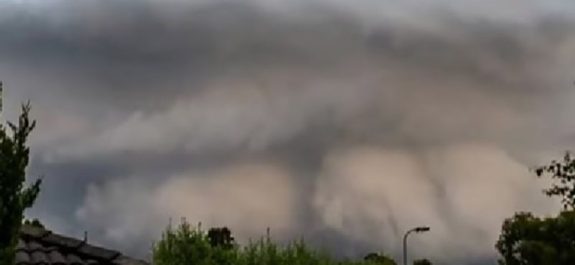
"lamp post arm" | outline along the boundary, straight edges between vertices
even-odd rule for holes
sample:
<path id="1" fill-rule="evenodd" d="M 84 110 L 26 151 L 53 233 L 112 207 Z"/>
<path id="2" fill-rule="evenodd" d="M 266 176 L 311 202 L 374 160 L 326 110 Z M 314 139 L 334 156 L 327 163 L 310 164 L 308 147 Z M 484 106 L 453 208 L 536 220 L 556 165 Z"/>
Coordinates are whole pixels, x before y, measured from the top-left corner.
<path id="1" fill-rule="evenodd" d="M 407 265 L 407 239 L 409 235 L 410 234 L 418 229 L 416 228 L 414 228 L 406 232 L 403 238 L 403 264 L 406 265 Z"/>

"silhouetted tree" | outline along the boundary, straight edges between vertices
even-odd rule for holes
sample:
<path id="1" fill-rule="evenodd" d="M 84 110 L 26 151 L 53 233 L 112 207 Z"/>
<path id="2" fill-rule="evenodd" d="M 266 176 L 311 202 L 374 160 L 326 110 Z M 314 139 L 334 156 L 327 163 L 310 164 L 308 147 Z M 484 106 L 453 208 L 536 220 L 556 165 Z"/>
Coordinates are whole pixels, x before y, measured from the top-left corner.
<path id="1" fill-rule="evenodd" d="M 530 213 L 517 213 L 511 218 L 504 221 L 501 234 L 496 244 L 497 249 L 502 257 L 498 263 L 502 265 L 530 265 L 553 264 L 575 264 L 575 162 L 570 153 L 566 153 L 562 161 L 553 161 L 548 165 L 536 168 L 535 172 L 538 177 L 549 175 L 555 181 L 550 188 L 543 190 L 547 196 L 560 196 L 564 211 L 556 217 L 539 218 Z"/>
<path id="2" fill-rule="evenodd" d="M 506 220 L 503 225 L 501 234 L 496 246 L 502 257 L 499 264 L 506 265 L 524 265 L 547 264 L 575 264 L 575 211 L 566 211 L 561 213 L 558 217 L 540 218 L 534 216 L 530 213 L 518 213 L 512 218 Z"/>
<path id="3" fill-rule="evenodd" d="M 333 259 L 324 253 L 316 251 L 310 248 L 303 241 L 295 241 L 283 246 L 272 242 L 268 232 L 267 237 L 256 241 L 250 241 L 247 245 L 242 247 L 233 243 L 233 238 L 228 228 L 211 228 L 208 233 L 204 233 L 200 228 L 194 229 L 184 220 L 179 226 L 174 229 L 170 225 L 164 232 L 160 240 L 153 245 L 153 265 L 186 265 L 190 264 L 207 265 L 396 265 L 390 258 L 377 254 L 366 257 L 367 261 L 356 261 L 346 260 L 340 261 Z"/>
<path id="4" fill-rule="evenodd" d="M 225 249 L 229 249 L 233 248 L 235 242 L 230 230 L 226 227 L 221 227 L 223 228 L 211 228 L 208 232 L 208 238 L 212 247 L 221 247 Z"/>
<path id="5" fill-rule="evenodd" d="M 391 258 L 383 254 L 377 253 L 370 253 L 364 257 L 364 261 L 375 264 L 388 265 L 396 265 L 396 262 Z"/>
<path id="6" fill-rule="evenodd" d="M 575 209 L 575 161 L 570 153 L 568 151 L 564 156 L 562 161 L 553 160 L 550 164 L 535 169 L 537 176 L 541 177 L 546 173 L 550 175 L 552 179 L 556 180 L 549 189 L 545 189 L 544 193 L 549 196 L 557 196 L 561 197 L 564 209 Z"/>
<path id="7" fill-rule="evenodd" d="M 413 265 L 432 265 L 432 262 L 426 259 L 421 259 L 419 260 L 415 260 L 413 263 Z"/>
<path id="8" fill-rule="evenodd" d="M 0 265 L 13 264 L 15 252 L 15 248 L 22 223 L 24 210 L 32 206 L 40 190 L 41 181 L 39 179 L 30 186 L 25 188 L 24 184 L 26 180 L 26 169 L 29 162 L 29 149 L 27 145 L 28 136 L 35 127 L 35 122 L 29 120 L 30 105 L 28 104 L 22 106 L 22 113 L 19 118 L 18 124 L 8 123 L 8 130 L 0 123 Z"/>

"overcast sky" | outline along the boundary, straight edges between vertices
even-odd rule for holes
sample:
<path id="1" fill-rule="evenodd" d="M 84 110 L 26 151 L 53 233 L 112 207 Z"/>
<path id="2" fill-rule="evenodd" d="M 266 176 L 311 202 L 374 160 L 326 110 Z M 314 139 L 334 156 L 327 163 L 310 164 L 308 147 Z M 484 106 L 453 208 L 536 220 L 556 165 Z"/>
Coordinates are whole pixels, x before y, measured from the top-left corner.
<path id="1" fill-rule="evenodd" d="M 186 218 L 205 227 L 228 225 L 241 241 L 261 236 L 269 226 L 275 239 L 288 240 L 303 236 L 315 245 L 346 256 L 360 256 L 371 251 L 385 251 L 400 260 L 402 233 L 415 225 L 430 225 L 433 231 L 410 239 L 412 257 L 425 257 L 443 264 L 495 264 L 495 244 L 503 220 L 519 210 L 552 215 L 559 207 L 539 192 L 546 182 L 536 179 L 529 168 L 557 157 L 575 145 L 574 93 L 575 49 L 575 6 L 571 1 L 501 0 L 474 1 L 302 0 L 187 1 L 172 0 L 4 0 L 0 2 L 0 79 L 5 82 L 3 119 L 15 119 L 22 101 L 30 100 L 38 125 L 31 142 L 33 156 L 29 177 L 44 176 L 42 192 L 30 216 L 37 216 L 52 230 L 80 238 L 87 229 L 91 241 L 144 258 L 170 219 Z"/>

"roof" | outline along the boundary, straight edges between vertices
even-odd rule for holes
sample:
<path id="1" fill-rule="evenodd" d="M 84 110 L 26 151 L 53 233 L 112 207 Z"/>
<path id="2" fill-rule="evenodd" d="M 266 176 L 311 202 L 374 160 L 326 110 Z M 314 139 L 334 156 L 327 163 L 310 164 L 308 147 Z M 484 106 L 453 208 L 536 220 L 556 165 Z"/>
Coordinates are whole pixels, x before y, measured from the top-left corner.
<path id="1" fill-rule="evenodd" d="M 94 246 L 85 242 L 86 241 L 76 239 L 53 233 L 42 228 L 26 225 L 22 227 L 16 251 L 16 265 L 148 265 L 148 263 L 122 255 L 120 252 L 99 247 Z"/>

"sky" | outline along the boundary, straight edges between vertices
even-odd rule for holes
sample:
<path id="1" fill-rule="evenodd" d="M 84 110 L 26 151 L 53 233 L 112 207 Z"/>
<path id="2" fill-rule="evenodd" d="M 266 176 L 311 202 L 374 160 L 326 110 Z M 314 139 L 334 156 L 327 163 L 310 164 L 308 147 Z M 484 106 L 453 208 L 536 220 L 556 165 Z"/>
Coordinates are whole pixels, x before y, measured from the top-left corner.
<path id="1" fill-rule="evenodd" d="M 151 245 L 170 222 L 178 223 L 181 218 L 203 227 L 228 226 L 241 242 L 260 237 L 270 228 L 273 239 L 283 242 L 303 237 L 313 245 L 345 257 L 360 257 L 368 252 L 383 251 L 400 260 L 402 233 L 415 226 L 428 225 L 432 231 L 410 237 L 410 255 L 444 264 L 495 264 L 497 254 L 494 248 L 503 220 L 522 210 L 548 216 L 559 211 L 558 203 L 540 192 L 549 183 L 536 177 L 529 169 L 561 156 L 575 144 L 574 94 L 575 44 L 575 5 L 572 1 L 500 0 L 434 1 L 344 0 L 229 0 L 1 0 L 0 5 L 0 78 L 4 83 L 4 119 L 16 119 L 21 103 L 30 99 L 38 125 L 31 139 L 32 158 L 28 178 L 43 177 L 42 193 L 27 216 L 39 218 L 50 230 L 81 238 L 86 230 L 90 241 L 140 257 L 149 257 Z"/>

